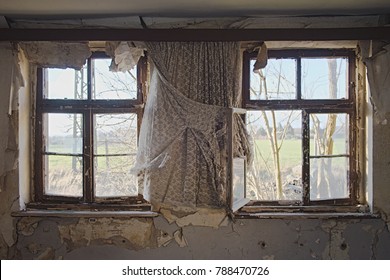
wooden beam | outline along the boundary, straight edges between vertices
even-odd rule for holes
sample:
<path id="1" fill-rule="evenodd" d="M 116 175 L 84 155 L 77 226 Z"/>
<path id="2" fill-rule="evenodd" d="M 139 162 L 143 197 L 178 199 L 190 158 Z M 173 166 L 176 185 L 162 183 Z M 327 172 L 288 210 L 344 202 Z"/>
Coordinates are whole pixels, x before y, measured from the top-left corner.
<path id="1" fill-rule="evenodd" d="M 361 28 L 317 28 L 299 29 L 295 28 L 287 29 L 10 29 L 0 28 L 0 41 L 107 41 L 255 41 L 321 41 L 344 40 L 390 40 L 390 27 L 365 27 Z"/>

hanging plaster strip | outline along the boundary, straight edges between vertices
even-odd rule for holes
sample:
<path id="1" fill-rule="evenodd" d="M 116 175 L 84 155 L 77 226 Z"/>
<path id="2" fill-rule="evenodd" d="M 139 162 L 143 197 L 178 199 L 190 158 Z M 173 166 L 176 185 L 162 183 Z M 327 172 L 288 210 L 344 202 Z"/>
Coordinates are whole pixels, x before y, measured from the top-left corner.
<path id="1" fill-rule="evenodd" d="M 376 116 L 381 124 L 387 124 L 387 120 L 386 118 L 390 111 L 389 109 L 390 105 L 390 95 L 388 94 L 388 90 L 390 86 L 390 71 L 389 67 L 390 63 L 390 44 L 389 44 L 382 47 L 381 51 L 373 54 L 373 56 L 363 59 L 367 67 L 367 74 L 370 87 L 371 96 L 374 106 Z"/>
<path id="2" fill-rule="evenodd" d="M 9 104 L 8 115 L 11 116 L 13 111 L 17 110 L 18 106 L 18 101 L 17 103 L 19 89 L 24 86 L 24 80 L 22 76 L 19 64 L 18 54 L 15 52 L 13 52 L 13 61 L 11 64 L 11 80 L 12 82 L 10 86 L 10 93 Z"/>
<path id="3" fill-rule="evenodd" d="M 14 83 L 12 82 L 10 88 L 9 98 L 9 102 L 8 115 L 10 116 L 12 115 L 12 111 L 14 94 Z M 14 80 L 14 70 L 15 66 L 13 62 L 12 64 L 11 67 L 11 73 L 12 81 Z"/>

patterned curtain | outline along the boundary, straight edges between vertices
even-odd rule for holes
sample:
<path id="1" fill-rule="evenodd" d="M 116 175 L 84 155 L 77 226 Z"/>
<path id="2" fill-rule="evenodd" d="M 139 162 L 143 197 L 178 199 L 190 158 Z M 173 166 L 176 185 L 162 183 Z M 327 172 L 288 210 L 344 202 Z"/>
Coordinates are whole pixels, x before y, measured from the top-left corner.
<path id="1" fill-rule="evenodd" d="M 239 105 L 241 89 L 241 58 L 239 42 L 148 42 L 147 47 L 148 53 L 154 64 L 149 92 L 139 139 L 139 149 L 135 170 L 142 174 L 143 180 L 140 192 L 156 209 L 161 205 L 192 207 L 226 207 L 226 108 Z M 241 143 L 247 143 L 246 139 Z"/>

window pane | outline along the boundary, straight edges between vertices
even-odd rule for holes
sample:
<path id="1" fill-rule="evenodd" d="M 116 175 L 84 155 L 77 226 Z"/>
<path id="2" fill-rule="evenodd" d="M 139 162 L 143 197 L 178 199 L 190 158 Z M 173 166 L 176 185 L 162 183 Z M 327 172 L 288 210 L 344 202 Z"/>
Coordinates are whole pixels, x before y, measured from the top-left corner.
<path id="1" fill-rule="evenodd" d="M 349 157 L 342 157 L 338 158 L 316 158 L 310 160 L 310 200 L 321 200 L 343 198 L 348 198 L 349 194 L 348 187 L 348 180 L 347 178 L 349 162 Z"/>
<path id="2" fill-rule="evenodd" d="M 127 114 L 99 114 L 95 115 L 95 131 L 96 139 L 94 143 L 94 150 L 96 155 L 129 154 L 135 154 L 137 150 L 137 114 L 133 113 L 129 113 Z"/>
<path id="3" fill-rule="evenodd" d="M 45 152 L 59 153 L 64 154 L 82 154 L 82 114 L 67 114 L 53 113 L 43 114 L 43 121 L 44 125 L 43 127 L 45 143 Z"/>
<path id="4" fill-rule="evenodd" d="M 306 58 L 302 60 L 302 98 L 307 99 L 344 99 L 348 98 L 347 91 L 348 82 L 347 66 L 348 60 L 345 58 Z"/>
<path id="5" fill-rule="evenodd" d="M 349 156 L 340 156 L 349 154 L 349 135 L 348 114 L 343 113 L 341 114 L 310 114 L 310 156 L 319 158 L 310 158 L 310 200 L 318 200 L 342 198 L 347 198 L 349 194 L 348 191 L 348 180 L 347 180 L 349 164 Z M 339 156 L 339 157 L 326 158 L 326 156 Z"/>
<path id="6" fill-rule="evenodd" d="M 137 149 L 137 114 L 133 113 L 125 114 L 99 114 L 95 115 L 95 129 L 96 141 L 94 142 L 95 158 L 95 182 L 96 196 L 100 197 L 121 196 L 128 196 L 137 195 L 137 176 L 129 173 L 130 169 L 133 167 Z"/>
<path id="7" fill-rule="evenodd" d="M 111 59 L 94 59 L 92 61 L 94 77 L 94 85 L 92 89 L 92 99 L 137 99 L 137 72 L 136 67 L 130 71 L 124 72 L 113 72 L 108 69 L 111 63 Z"/>
<path id="8" fill-rule="evenodd" d="M 292 99 L 296 99 L 296 59 L 269 59 L 266 67 L 256 73 L 252 71 L 255 61 L 256 60 L 251 60 L 250 89 L 250 100 L 259 100 Z"/>
<path id="9" fill-rule="evenodd" d="M 339 114 L 310 114 L 310 156 L 333 155 L 344 155 L 349 153 L 349 135 L 348 114 L 343 113 Z"/>
<path id="10" fill-rule="evenodd" d="M 254 200 L 302 200 L 302 168 L 301 111 L 247 111 L 247 128 L 253 142 L 254 158 L 254 163 L 247 170 L 247 197 Z"/>
<path id="11" fill-rule="evenodd" d="M 137 176 L 134 174 L 130 174 L 130 170 L 134 164 L 135 160 L 135 156 L 102 156 L 98 157 L 95 157 L 95 195 L 98 197 L 127 196 L 133 196 L 137 195 L 138 190 L 137 183 Z"/>
<path id="12" fill-rule="evenodd" d="M 78 100 L 87 98 L 87 72 L 85 66 L 81 71 L 77 71 L 73 69 L 56 69 L 52 68 L 46 69 L 47 73 L 47 91 L 44 98 L 53 99 L 74 99 Z"/>
<path id="13" fill-rule="evenodd" d="M 47 195 L 65 196 L 74 197 L 82 197 L 83 193 L 82 162 L 82 157 L 64 156 L 50 155 L 46 155 L 44 160 L 45 166 L 44 171 L 44 180 L 45 184 L 44 189 L 44 193 Z"/>

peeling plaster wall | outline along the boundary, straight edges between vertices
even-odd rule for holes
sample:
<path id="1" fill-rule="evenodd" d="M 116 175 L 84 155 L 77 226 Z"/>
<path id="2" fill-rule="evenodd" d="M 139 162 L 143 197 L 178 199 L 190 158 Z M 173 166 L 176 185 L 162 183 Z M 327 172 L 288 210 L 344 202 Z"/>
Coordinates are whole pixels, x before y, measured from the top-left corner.
<path id="1" fill-rule="evenodd" d="M 17 156 L 18 154 L 18 116 L 17 111 L 13 110 L 13 104 L 17 102 L 17 96 L 14 92 L 15 76 L 17 69 L 15 69 L 18 55 L 14 52 L 13 47 L 10 43 L 1 43 L 0 46 L 0 258 L 3 259 L 9 257 L 9 248 L 15 244 L 17 236 L 14 225 L 15 221 L 11 216 L 11 212 L 19 209 L 18 198 L 19 193 L 18 188 Z"/>
<path id="2" fill-rule="evenodd" d="M 373 134 L 374 139 L 373 146 L 373 169 L 374 201 L 375 210 L 381 213 L 383 217 L 387 222 L 390 229 L 390 178 L 389 174 L 390 168 L 390 121 L 386 124 L 374 123 Z M 389 119 L 390 115 L 389 113 L 385 118 Z"/>
<path id="3" fill-rule="evenodd" d="M 218 213 L 203 212 L 181 219 L 165 213 L 169 221 L 161 216 L 154 218 L 53 218 L 12 217 L 10 212 L 18 210 L 18 171 L 18 163 L 17 159 L 18 149 L 18 114 L 15 110 L 9 117 L 9 101 L 12 81 L 11 66 L 15 58 L 10 44 L 1 44 L 0 49 L 0 208 L 0 259 L 21 259 L 390 259 L 390 234 L 389 230 L 390 214 L 390 179 L 389 175 L 390 159 L 390 125 L 374 124 L 373 142 L 374 150 L 374 170 L 373 175 L 375 212 L 381 213 L 381 218 L 359 219 L 304 219 L 300 218 L 276 219 L 238 219 L 234 223 L 226 219 Z M 218 226 L 212 227 L 218 222 Z"/>
<path id="4" fill-rule="evenodd" d="M 23 218 L 18 222 L 18 242 L 16 246 L 16 258 L 31 259 L 389 259 L 390 235 L 383 220 L 379 219 L 319 220 L 314 219 L 300 220 L 283 220 L 277 219 L 251 220 L 238 220 L 234 223 L 228 223 L 224 226 L 217 228 L 197 226 L 185 226 L 181 228 L 174 224 L 170 224 L 162 217 L 155 218 L 111 219 L 105 218 L 95 219 L 51 218 L 47 219 Z"/>

